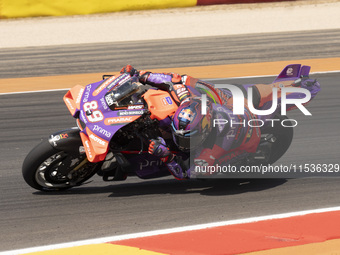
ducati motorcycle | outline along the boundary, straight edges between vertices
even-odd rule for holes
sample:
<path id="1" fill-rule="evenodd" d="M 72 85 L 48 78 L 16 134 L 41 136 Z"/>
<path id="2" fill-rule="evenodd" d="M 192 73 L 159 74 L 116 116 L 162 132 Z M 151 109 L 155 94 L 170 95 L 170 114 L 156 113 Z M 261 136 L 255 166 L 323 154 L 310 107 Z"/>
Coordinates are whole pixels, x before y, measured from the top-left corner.
<path id="1" fill-rule="evenodd" d="M 168 92 L 152 88 L 139 83 L 138 78 L 127 73 L 116 75 L 104 75 L 101 81 L 84 86 L 78 85 L 70 89 L 63 98 L 66 105 L 71 114 L 76 120 L 77 126 L 54 133 L 31 150 L 23 162 L 22 171 L 25 182 L 34 189 L 48 191 L 68 189 L 85 183 L 95 174 L 101 175 L 104 181 L 123 181 L 129 176 L 136 176 L 142 179 L 160 178 L 171 174 L 165 164 L 158 158 L 148 153 L 148 139 L 159 136 L 164 138 L 171 151 L 184 161 L 190 157 L 190 153 L 179 150 L 173 140 L 169 126 L 170 118 L 179 107 Z M 249 156 L 248 160 L 250 164 L 274 163 L 286 152 L 290 145 L 293 137 L 293 128 L 284 128 L 280 126 L 261 128 L 261 141 L 256 152 Z M 284 83 L 290 86 L 299 83 L 303 77 L 308 77 L 310 66 L 291 65 L 286 67 L 270 86 L 276 83 Z M 289 121 L 286 116 L 278 114 L 275 118 Z M 255 85 L 249 83 L 248 88 Z"/>

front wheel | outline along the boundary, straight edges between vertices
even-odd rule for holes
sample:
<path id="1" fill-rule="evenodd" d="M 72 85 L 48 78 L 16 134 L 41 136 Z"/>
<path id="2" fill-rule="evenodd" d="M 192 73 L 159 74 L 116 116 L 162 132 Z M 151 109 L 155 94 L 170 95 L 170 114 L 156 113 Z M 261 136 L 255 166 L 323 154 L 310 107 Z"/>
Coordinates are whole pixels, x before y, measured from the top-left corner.
<path id="1" fill-rule="evenodd" d="M 61 151 L 56 149 L 50 144 L 48 140 L 43 140 L 40 144 L 35 147 L 26 157 L 23 163 L 22 170 L 23 177 L 27 184 L 36 189 L 46 191 L 62 190 L 77 186 L 84 182 L 94 175 L 99 169 L 101 165 L 89 162 L 86 157 L 85 153 L 73 153 Z"/>

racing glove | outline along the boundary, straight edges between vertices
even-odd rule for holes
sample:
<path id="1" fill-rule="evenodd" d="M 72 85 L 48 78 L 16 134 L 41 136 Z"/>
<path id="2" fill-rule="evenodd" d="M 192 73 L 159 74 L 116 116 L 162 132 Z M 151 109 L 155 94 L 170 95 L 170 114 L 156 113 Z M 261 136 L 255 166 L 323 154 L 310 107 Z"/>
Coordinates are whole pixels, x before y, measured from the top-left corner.
<path id="1" fill-rule="evenodd" d="M 128 73 L 132 76 L 136 74 L 140 75 L 139 74 L 139 72 L 134 68 L 130 65 L 126 65 L 126 66 L 122 68 L 120 72 L 121 74 L 124 73 Z"/>
<path id="2" fill-rule="evenodd" d="M 167 163 L 173 160 L 174 156 L 170 151 L 166 144 L 165 140 L 161 137 L 156 138 L 158 139 L 151 139 L 150 141 L 148 153 L 149 151 L 149 153 L 161 158 L 163 162 Z"/>
<path id="3" fill-rule="evenodd" d="M 176 156 L 168 150 L 170 149 L 166 147 L 166 145 L 164 139 L 160 137 L 156 138 L 158 139 L 154 139 L 150 140 L 149 151 L 149 153 L 154 155 L 160 157 L 161 159 L 166 165 L 171 173 L 176 179 L 180 180 L 188 178 L 188 176 L 176 159 Z"/>

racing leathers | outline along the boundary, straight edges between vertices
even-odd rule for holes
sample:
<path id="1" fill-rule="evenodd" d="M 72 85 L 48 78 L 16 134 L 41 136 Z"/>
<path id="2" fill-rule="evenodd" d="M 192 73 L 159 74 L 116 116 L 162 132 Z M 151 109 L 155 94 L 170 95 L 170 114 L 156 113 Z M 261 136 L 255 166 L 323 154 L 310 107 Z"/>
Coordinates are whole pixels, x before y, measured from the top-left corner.
<path id="1" fill-rule="evenodd" d="M 141 83 L 153 86 L 159 89 L 168 91 L 177 104 L 179 105 L 194 95 L 191 88 L 198 89 L 202 89 L 214 100 L 213 109 L 213 115 L 215 119 L 226 120 L 221 122 L 217 122 L 211 133 L 198 151 L 195 152 L 194 159 L 194 164 L 187 169 L 184 168 L 182 163 L 177 158 L 169 149 L 163 138 L 151 139 L 149 146 L 149 153 L 161 158 L 176 179 L 183 179 L 193 177 L 196 173 L 192 170 L 196 166 L 206 166 L 232 164 L 240 159 L 245 158 L 251 153 L 255 153 L 261 139 L 261 125 L 257 123 L 258 117 L 248 109 L 246 98 L 244 104 L 244 115 L 233 115 L 233 98 L 231 92 L 225 89 L 218 89 L 211 83 L 191 77 L 187 75 L 181 75 L 174 73 L 155 73 L 144 71 L 138 71 L 129 65 L 121 70 L 121 72 L 128 72 L 132 75 L 138 75 Z M 253 101 L 254 107 L 265 108 L 271 105 L 271 92 L 268 85 L 257 85 L 252 87 Z M 247 87 L 242 85 L 237 86 L 247 95 Z M 274 83 L 273 86 L 281 86 L 283 83 Z M 313 96 L 313 98 L 320 88 L 316 86 L 316 92 Z M 250 120 L 253 125 L 248 125 Z"/>
<path id="2" fill-rule="evenodd" d="M 138 75 L 141 83 L 155 87 L 169 92 L 174 100 L 179 105 L 187 99 L 194 95 L 190 92 L 190 87 L 194 88 L 197 86 L 201 86 L 217 95 L 220 100 L 220 104 L 215 104 L 214 109 L 216 115 L 228 118 L 236 118 L 239 123 L 250 120 L 255 117 L 248 111 L 242 116 L 233 117 L 231 104 L 230 95 L 226 94 L 226 91 L 215 89 L 213 84 L 185 75 L 182 76 L 175 73 L 155 73 L 144 71 L 138 71 L 129 65 L 120 70 L 122 72 L 127 72 L 131 75 Z M 227 124 L 222 130 L 216 129 L 211 133 L 211 137 L 218 142 L 212 144 L 210 143 L 203 144 L 204 148 L 198 152 L 195 158 L 195 164 L 202 165 L 212 165 L 218 162 L 231 161 L 236 157 L 238 158 L 244 154 L 255 151 L 260 140 L 260 129 L 251 127 L 245 128 L 240 127 L 230 130 Z M 165 163 L 172 174 L 177 179 L 183 179 L 192 177 L 191 169 L 185 169 L 175 154 L 171 153 L 163 138 L 159 137 L 156 139 L 151 139 L 149 146 L 149 153 L 159 157 Z M 206 140 L 212 141 L 211 138 Z M 219 136 L 218 140 L 215 136 Z"/>

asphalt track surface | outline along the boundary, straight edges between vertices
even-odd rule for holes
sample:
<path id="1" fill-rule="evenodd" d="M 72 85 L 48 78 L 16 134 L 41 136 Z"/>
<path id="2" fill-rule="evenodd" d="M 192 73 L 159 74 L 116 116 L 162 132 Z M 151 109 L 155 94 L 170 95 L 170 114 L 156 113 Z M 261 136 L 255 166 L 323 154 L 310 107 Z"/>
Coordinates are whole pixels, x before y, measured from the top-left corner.
<path id="1" fill-rule="evenodd" d="M 126 182 L 105 183 L 96 175 L 91 183 L 63 192 L 44 193 L 33 190 L 23 180 L 21 174 L 21 165 L 24 158 L 33 146 L 53 132 L 73 126 L 75 122 L 68 112 L 61 99 L 65 91 L 0 95 L 1 119 L 0 128 L 0 185 L 1 189 L 0 202 L 0 251 L 130 233 L 233 219 L 336 206 L 340 204 L 339 190 L 340 178 L 275 179 L 187 181 L 179 182 L 170 177 L 145 181 L 130 177 Z M 2 78 L 35 76 L 115 70 L 127 63 L 136 63 L 135 66 L 145 68 L 223 64 L 306 58 L 340 57 L 339 40 L 340 30 L 330 30 L 304 33 L 256 35 L 257 45 L 251 44 L 256 39 L 245 36 L 218 38 L 198 38 L 194 40 L 176 40 L 176 45 L 167 40 L 154 42 L 153 47 L 149 47 L 148 54 L 142 51 L 144 43 L 131 43 L 126 51 L 122 43 L 119 53 L 106 44 L 14 49 L 0 50 L 1 70 Z M 313 117 L 305 117 L 298 111 L 289 113 L 290 117 L 298 120 L 299 124 L 294 130 L 295 136 L 288 152 L 280 159 L 279 164 L 330 163 L 339 163 L 339 132 L 340 118 L 339 85 L 340 73 L 312 75 L 321 82 L 322 90 L 308 106 L 308 110 L 312 113 Z M 218 80 L 214 82 L 261 83 L 270 83 L 274 77 L 251 79 Z M 168 51 L 183 51 L 174 57 Z M 131 56 L 128 60 L 124 62 L 124 56 Z"/>
<path id="2" fill-rule="evenodd" d="M 340 57 L 340 29 L 335 30 L 307 31 L 288 33 L 257 34 L 177 39 L 128 42 L 72 45 L 0 49 L 0 78 L 12 78 L 54 75 L 111 72 L 115 70 L 119 70 L 128 63 L 132 64 L 138 69 L 180 67 L 233 64 L 242 63 L 252 63 L 285 60 L 323 58 Z"/>

